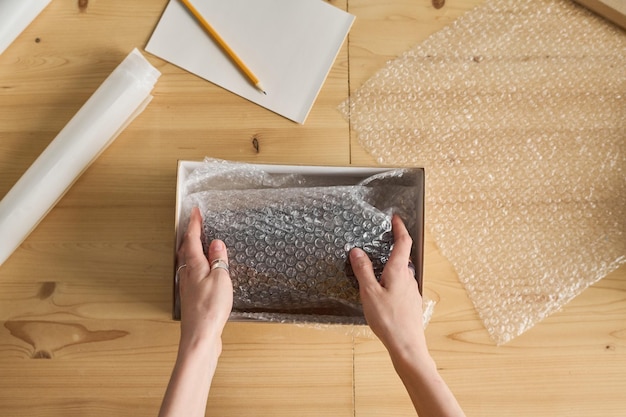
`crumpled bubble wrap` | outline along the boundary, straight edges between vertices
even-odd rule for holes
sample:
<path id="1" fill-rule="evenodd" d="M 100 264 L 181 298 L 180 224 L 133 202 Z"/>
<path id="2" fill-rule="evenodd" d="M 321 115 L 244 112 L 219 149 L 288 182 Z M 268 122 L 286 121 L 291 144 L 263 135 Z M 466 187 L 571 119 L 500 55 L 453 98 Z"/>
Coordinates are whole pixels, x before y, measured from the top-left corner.
<path id="1" fill-rule="evenodd" d="M 203 243 L 206 248 L 212 239 L 222 239 L 228 248 L 230 272 L 234 290 L 233 318 L 246 318 L 276 321 L 354 324 L 365 323 L 359 298 L 358 283 L 349 265 L 348 254 L 352 248 L 359 247 L 366 251 L 372 261 L 375 275 L 379 279 L 392 247 L 391 212 L 402 214 L 412 228 L 418 223 L 416 206 L 420 200 L 410 170 L 393 170 L 369 177 L 355 185 L 328 185 L 329 179 L 294 175 L 270 174 L 252 166 L 224 161 L 208 160 L 187 179 L 183 210 L 188 214 L 192 207 L 198 207 L 203 215 Z"/>
<path id="2" fill-rule="evenodd" d="M 521 334 L 626 261 L 626 33 L 583 8 L 565 0 L 493 0 L 467 14 L 390 63 L 371 78 L 340 107 L 364 148 L 383 164 L 424 166 L 427 176 L 426 199 L 426 222 L 443 254 L 451 261 L 492 338 L 500 345 Z"/>

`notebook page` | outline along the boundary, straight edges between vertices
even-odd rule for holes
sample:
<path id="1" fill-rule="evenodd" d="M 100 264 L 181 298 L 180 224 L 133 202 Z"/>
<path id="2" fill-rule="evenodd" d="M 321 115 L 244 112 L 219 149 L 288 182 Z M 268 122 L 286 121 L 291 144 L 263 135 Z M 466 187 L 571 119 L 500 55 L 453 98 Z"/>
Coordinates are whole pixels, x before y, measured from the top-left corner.
<path id="1" fill-rule="evenodd" d="M 146 47 L 147 51 L 194 74 L 298 123 L 304 122 L 354 20 L 354 16 L 320 0 L 196 0 L 192 3 L 262 83 L 267 95 L 257 90 L 179 0 L 171 0 Z"/>

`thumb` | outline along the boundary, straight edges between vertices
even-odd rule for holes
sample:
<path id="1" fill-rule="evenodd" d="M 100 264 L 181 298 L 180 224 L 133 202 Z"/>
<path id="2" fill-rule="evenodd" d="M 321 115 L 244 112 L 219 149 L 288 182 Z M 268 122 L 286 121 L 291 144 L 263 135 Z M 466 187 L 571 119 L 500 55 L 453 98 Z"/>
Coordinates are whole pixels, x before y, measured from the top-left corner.
<path id="1" fill-rule="evenodd" d="M 372 264 L 366 252 L 359 248 L 353 248 L 349 254 L 352 269 L 358 281 L 361 288 L 371 287 L 373 285 L 379 285 L 374 274 Z"/>

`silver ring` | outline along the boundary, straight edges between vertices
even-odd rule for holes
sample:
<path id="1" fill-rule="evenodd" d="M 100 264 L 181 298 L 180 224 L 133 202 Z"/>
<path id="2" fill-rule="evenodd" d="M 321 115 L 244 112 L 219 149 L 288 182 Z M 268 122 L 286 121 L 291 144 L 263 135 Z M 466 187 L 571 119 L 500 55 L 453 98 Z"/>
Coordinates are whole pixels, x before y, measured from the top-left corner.
<path id="1" fill-rule="evenodd" d="M 408 268 L 413 271 L 412 272 L 412 273 L 415 278 L 416 272 L 415 266 L 412 261 L 409 261 L 408 264 Z"/>
<path id="2" fill-rule="evenodd" d="M 176 274 L 177 276 L 183 268 L 187 267 L 187 265 L 185 264 L 180 265 L 177 269 Z"/>
<path id="3" fill-rule="evenodd" d="M 211 272 L 212 270 L 220 268 L 226 270 L 226 272 L 229 272 L 229 268 L 228 263 L 223 260 L 219 259 L 215 259 L 217 260 L 212 261 L 211 266 Z"/>

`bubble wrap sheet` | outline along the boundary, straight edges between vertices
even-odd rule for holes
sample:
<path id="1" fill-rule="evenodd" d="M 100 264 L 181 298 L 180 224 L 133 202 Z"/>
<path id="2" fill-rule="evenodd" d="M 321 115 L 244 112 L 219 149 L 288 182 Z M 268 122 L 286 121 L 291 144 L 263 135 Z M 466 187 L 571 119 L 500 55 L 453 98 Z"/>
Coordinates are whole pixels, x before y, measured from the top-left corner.
<path id="1" fill-rule="evenodd" d="M 296 175 L 272 175 L 248 165 L 208 159 L 205 164 L 192 173 L 186 183 L 186 195 L 183 205 L 186 219 L 192 207 L 199 207 L 203 215 L 203 243 L 206 248 L 212 239 L 222 239 L 228 248 L 231 277 L 234 289 L 233 318 L 250 318 L 274 321 L 301 321 L 321 323 L 365 323 L 359 298 L 358 283 L 349 265 L 348 252 L 355 246 L 368 252 L 378 279 L 392 249 L 391 213 L 396 212 L 405 218 L 410 230 L 415 230 L 418 220 L 421 186 L 416 188 L 412 170 L 393 170 L 375 175 L 352 185 L 329 185 L 338 178 L 314 178 Z"/>
<path id="2" fill-rule="evenodd" d="M 626 262 L 626 33 L 567 0 L 494 0 L 470 12 L 387 65 L 340 106 L 362 145 L 382 164 L 425 166 L 426 175 L 426 226 L 431 230 L 443 254 L 451 261 L 492 338 L 499 344 L 506 343 L 567 303 L 580 292 Z"/>

